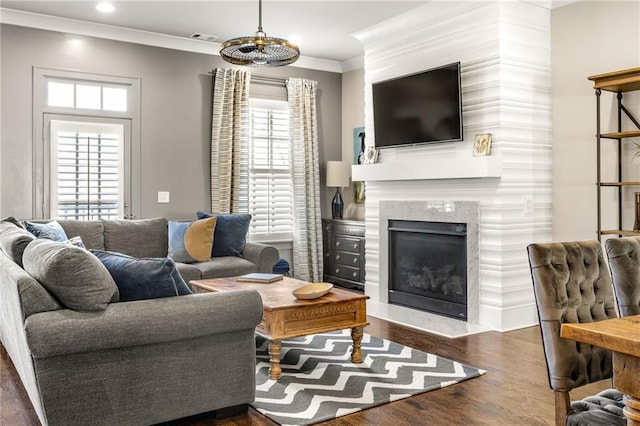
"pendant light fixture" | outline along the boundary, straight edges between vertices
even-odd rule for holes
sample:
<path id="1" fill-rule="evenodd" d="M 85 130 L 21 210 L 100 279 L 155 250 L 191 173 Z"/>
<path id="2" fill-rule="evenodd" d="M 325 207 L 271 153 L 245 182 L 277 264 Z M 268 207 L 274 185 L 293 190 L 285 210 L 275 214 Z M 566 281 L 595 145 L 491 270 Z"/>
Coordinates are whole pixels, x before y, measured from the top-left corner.
<path id="1" fill-rule="evenodd" d="M 259 0 L 259 21 L 258 30 L 254 36 L 242 37 L 231 39 L 222 44 L 220 51 L 221 57 L 226 61 L 238 65 L 244 65 L 258 67 L 271 67 L 288 65 L 293 63 L 298 59 L 300 52 L 297 45 L 284 39 L 268 37 L 262 28 L 262 0 Z"/>

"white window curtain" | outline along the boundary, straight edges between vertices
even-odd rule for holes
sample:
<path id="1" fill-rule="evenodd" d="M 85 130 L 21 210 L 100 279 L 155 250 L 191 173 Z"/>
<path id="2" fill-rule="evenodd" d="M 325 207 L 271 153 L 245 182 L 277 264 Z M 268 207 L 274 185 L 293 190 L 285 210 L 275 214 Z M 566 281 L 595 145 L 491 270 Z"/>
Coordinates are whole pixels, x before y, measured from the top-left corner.
<path id="1" fill-rule="evenodd" d="M 248 180 L 250 123 L 249 93 L 250 71 L 216 68 L 213 74 L 212 134 L 211 147 L 211 212 L 223 213 L 248 212 L 248 206 L 249 178 Z"/>
<path id="2" fill-rule="evenodd" d="M 322 256 L 322 243 L 319 177 L 319 166 L 316 101 L 317 82 L 310 80 L 295 78 L 289 78 L 287 82 L 288 101 L 290 110 L 291 146 L 291 156 L 293 180 L 294 211 L 293 262 L 293 270 L 297 278 L 308 281 L 317 282 L 322 280 L 323 261 Z"/>

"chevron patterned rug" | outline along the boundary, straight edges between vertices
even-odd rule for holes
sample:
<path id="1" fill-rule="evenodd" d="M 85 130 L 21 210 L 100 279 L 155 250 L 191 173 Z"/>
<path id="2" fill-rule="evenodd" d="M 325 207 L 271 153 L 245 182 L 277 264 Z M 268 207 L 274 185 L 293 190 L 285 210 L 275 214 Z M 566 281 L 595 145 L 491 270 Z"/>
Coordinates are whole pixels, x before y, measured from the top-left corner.
<path id="1" fill-rule="evenodd" d="M 283 341 L 281 355 L 282 377 L 277 381 L 268 379 L 269 360 L 267 340 L 257 335 L 256 399 L 252 406 L 258 411 L 281 425 L 306 425 L 321 422 L 369 408 L 451 385 L 482 375 L 486 371 L 464 365 L 448 359 L 420 351 L 383 339 L 364 334 L 362 342 L 363 364 L 350 363 L 351 343 L 350 329 L 335 332 L 313 335 Z"/>

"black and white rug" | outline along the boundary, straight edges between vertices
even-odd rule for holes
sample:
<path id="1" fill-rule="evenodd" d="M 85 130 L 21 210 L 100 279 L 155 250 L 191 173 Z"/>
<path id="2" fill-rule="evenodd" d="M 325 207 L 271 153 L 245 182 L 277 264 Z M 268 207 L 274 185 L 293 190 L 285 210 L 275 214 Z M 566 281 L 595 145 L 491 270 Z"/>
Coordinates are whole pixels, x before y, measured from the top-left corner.
<path id="1" fill-rule="evenodd" d="M 420 351 L 383 339 L 364 334 L 362 342 L 363 364 L 353 364 L 350 360 L 352 342 L 349 330 L 314 335 L 282 341 L 281 361 L 282 377 L 277 381 L 268 379 L 269 360 L 267 340 L 257 336 L 256 399 L 252 406 L 258 411 L 281 425 L 306 425 L 328 420 L 376 406 L 455 384 L 468 379 L 482 375 L 486 372 L 439 356 Z"/>

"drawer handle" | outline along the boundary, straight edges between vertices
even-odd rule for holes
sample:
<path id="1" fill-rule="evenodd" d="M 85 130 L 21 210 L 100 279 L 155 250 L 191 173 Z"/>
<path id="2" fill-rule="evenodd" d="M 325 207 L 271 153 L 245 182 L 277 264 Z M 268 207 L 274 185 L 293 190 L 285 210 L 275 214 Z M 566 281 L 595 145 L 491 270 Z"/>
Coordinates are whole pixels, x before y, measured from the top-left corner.
<path id="1" fill-rule="evenodd" d="M 347 227 L 346 229 L 345 227 L 345 231 L 344 229 L 345 233 L 350 233 L 350 229 Z"/>
<path id="2" fill-rule="evenodd" d="M 355 278 L 356 276 L 357 278 L 357 272 L 353 272 L 352 276 Z"/>
<path id="3" fill-rule="evenodd" d="M 356 243 L 354 243 L 353 248 L 356 249 L 358 248 L 358 244 Z"/>
<path id="4" fill-rule="evenodd" d="M 337 260 L 339 260 L 341 256 L 338 254 L 337 254 L 335 258 Z"/>
<path id="5" fill-rule="evenodd" d="M 338 241 L 335 243 L 336 247 L 340 246 L 341 242 L 340 244 L 340 241 Z"/>
<path id="6" fill-rule="evenodd" d="M 337 267 L 335 271 L 336 273 L 337 275 L 340 271 L 339 267 L 338 269 Z"/>
<path id="7" fill-rule="evenodd" d="M 353 261 L 354 264 L 357 264 L 358 262 L 358 258 L 354 258 Z"/>

